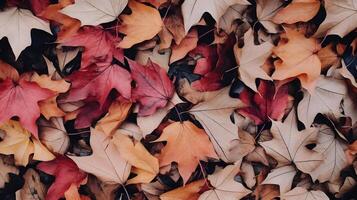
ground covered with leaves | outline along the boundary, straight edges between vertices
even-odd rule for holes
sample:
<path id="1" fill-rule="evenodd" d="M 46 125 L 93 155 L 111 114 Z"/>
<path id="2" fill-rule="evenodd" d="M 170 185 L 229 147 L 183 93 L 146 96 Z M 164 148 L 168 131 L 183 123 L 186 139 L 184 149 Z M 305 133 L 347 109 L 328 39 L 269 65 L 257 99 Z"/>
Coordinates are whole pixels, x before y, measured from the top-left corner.
<path id="1" fill-rule="evenodd" d="M 357 145 L 357 0 L 133 0 L 1 0 L 0 6 L 0 199 L 9 200 L 125 200 L 205 200 L 272 199 L 301 200 L 356 199 Z"/>

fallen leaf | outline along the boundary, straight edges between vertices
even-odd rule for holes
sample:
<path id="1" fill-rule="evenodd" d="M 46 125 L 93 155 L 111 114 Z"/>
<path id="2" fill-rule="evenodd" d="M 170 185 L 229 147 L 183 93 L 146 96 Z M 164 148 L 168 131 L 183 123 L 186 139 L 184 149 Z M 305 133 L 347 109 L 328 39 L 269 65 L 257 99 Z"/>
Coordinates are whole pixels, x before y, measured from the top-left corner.
<path id="1" fill-rule="evenodd" d="M 8 78 L 9 78 L 16 81 L 19 79 L 19 75 L 15 68 L 12 67 L 12 66 L 1 60 L 0 61 L 0 80 L 4 80 Z"/>
<path id="2" fill-rule="evenodd" d="M 292 2 L 285 7 L 281 9 L 276 13 L 272 19 L 274 23 L 280 24 L 284 23 L 291 24 L 298 22 L 306 22 L 313 18 L 316 15 L 320 8 L 320 1 L 318 0 L 293 0 Z"/>
<path id="3" fill-rule="evenodd" d="M 23 188 L 16 192 L 16 199 L 19 200 L 37 200 L 45 199 L 46 193 L 46 188 L 44 184 L 40 181 L 40 177 L 38 173 L 33 169 L 29 168 L 26 172 L 23 177 L 25 181 Z"/>
<path id="4" fill-rule="evenodd" d="M 311 94 L 305 90 L 304 94 L 304 98 L 299 102 L 297 109 L 298 117 L 301 122 L 303 122 L 306 127 L 310 126 L 318 113 L 327 114 L 332 114 L 337 117 L 341 116 L 340 115 L 340 109 L 339 111 L 341 101 L 343 97 L 347 92 L 346 86 L 342 80 L 337 80 L 337 79 L 320 76 L 317 81 L 316 86 L 314 93 Z"/>
<path id="5" fill-rule="evenodd" d="M 115 183 L 124 184 L 128 177 L 131 169 L 131 165 L 121 156 L 115 145 L 104 133 L 94 129 L 91 129 L 91 134 L 90 143 L 93 153 L 89 156 L 84 156 L 80 157 L 76 156 L 69 156 L 78 166 L 82 170 L 86 172 L 94 175 L 102 181 L 106 183 L 114 184 Z M 100 163 L 100 165 L 97 164 Z"/>
<path id="6" fill-rule="evenodd" d="M 31 37 L 30 33 L 32 29 L 38 29 L 43 30 L 51 34 L 49 23 L 38 18 L 33 15 L 29 10 L 12 7 L 14 8 L 8 8 L 0 12 L 0 26 L 2 27 L 6 26 L 6 28 L 2 28 L 0 32 L 0 38 L 6 37 L 9 41 L 11 47 L 16 59 L 18 58 L 20 54 L 25 48 L 31 44 Z"/>
<path id="7" fill-rule="evenodd" d="M 320 165 L 323 160 L 322 154 L 314 150 L 311 150 L 306 147 L 306 145 L 316 142 L 318 134 L 318 128 L 307 128 L 302 131 L 298 131 L 297 124 L 294 111 L 291 111 L 290 113 L 283 123 L 276 121 L 272 121 L 271 132 L 273 136 L 272 140 L 260 143 L 265 150 L 267 154 L 271 156 L 278 161 L 278 166 L 287 166 L 294 163 L 296 167 L 300 170 L 305 173 L 311 173 L 314 169 Z"/>
<path id="8" fill-rule="evenodd" d="M 166 145 L 161 151 L 159 158 L 160 167 L 168 165 L 175 161 L 178 165 L 178 169 L 184 183 L 186 183 L 194 170 L 195 170 L 201 159 L 202 160 L 207 160 L 208 157 L 213 158 L 218 158 L 214 150 L 213 146 L 210 141 L 204 130 L 197 127 L 190 121 L 186 121 L 182 122 L 175 122 L 164 128 L 162 135 L 155 142 L 163 141 L 167 141 Z"/>
<path id="9" fill-rule="evenodd" d="M 324 0 L 325 4 L 326 16 L 325 20 L 322 22 L 315 34 L 316 37 L 320 37 L 324 35 L 324 34 L 329 35 L 337 35 L 343 37 L 353 30 L 357 26 L 357 22 L 355 19 L 357 15 L 357 6 L 354 0 L 346 0 L 340 1 L 328 0 Z"/>
<path id="10" fill-rule="evenodd" d="M 246 131 L 240 129 L 238 132 L 239 137 L 240 138 L 232 141 L 230 147 L 230 151 L 229 156 L 230 154 L 230 159 L 236 161 L 243 159 L 243 157 L 244 157 L 250 153 L 255 149 L 255 140 L 253 136 L 249 133 Z"/>
<path id="11" fill-rule="evenodd" d="M 180 44 L 175 44 L 171 46 L 172 51 L 169 64 L 170 64 L 179 60 L 185 57 L 188 53 L 189 52 L 195 48 L 196 48 L 198 40 L 198 33 L 196 29 L 191 29 L 187 34 L 182 40 Z"/>
<path id="12" fill-rule="evenodd" d="M 280 190 L 280 194 L 283 194 L 287 192 L 291 189 L 293 181 L 294 178 L 297 172 L 295 168 L 293 166 L 289 165 L 285 166 L 284 166 L 273 169 L 264 180 L 261 184 L 270 184 L 279 185 Z"/>
<path id="13" fill-rule="evenodd" d="M 154 114 L 157 109 L 162 108 L 166 106 L 169 100 L 174 94 L 174 87 L 165 70 L 155 63 L 154 63 L 149 60 L 145 67 L 133 61 L 129 60 L 132 78 L 136 81 L 136 87 L 133 89 L 132 94 L 134 100 L 138 101 L 139 105 L 139 116 L 146 116 Z"/>
<path id="14" fill-rule="evenodd" d="M 280 0 L 273 1 L 267 0 L 257 0 L 256 11 L 257 19 L 269 33 L 277 33 L 278 31 L 279 30 L 277 25 L 273 22 L 273 18 L 275 15 L 283 5 L 284 1 Z"/>
<path id="15" fill-rule="evenodd" d="M 120 133 L 116 133 L 113 137 L 113 142 L 122 157 L 130 164 L 136 168 L 132 170 L 133 173 L 137 172 L 137 176 L 127 181 L 128 184 L 146 183 L 150 183 L 156 176 L 159 172 L 159 164 L 158 159 L 149 153 L 141 143 L 137 141 L 133 141 L 127 136 Z"/>
<path id="16" fill-rule="evenodd" d="M 26 130 L 21 126 L 19 122 L 13 120 L 9 120 L 9 121 L 1 125 L 0 129 L 6 132 L 6 135 L 0 143 L 0 153 L 7 155 L 14 155 L 16 165 L 26 166 L 28 164 L 30 155 L 34 153 L 33 158 L 35 160 L 47 161 L 55 158 L 53 154 L 46 149 L 46 147 L 41 144 L 38 139 L 31 135 L 31 133 Z"/>
<path id="17" fill-rule="evenodd" d="M 230 144 L 233 140 L 238 139 L 238 127 L 235 123 L 230 120 L 230 116 L 234 111 L 236 109 L 244 105 L 239 99 L 231 98 L 229 95 L 229 87 L 227 87 L 214 94 L 216 95 L 210 99 L 198 104 L 191 108 L 189 112 L 199 121 L 210 138 L 213 145 L 220 159 L 228 162 L 232 161 L 230 155 Z"/>
<path id="18" fill-rule="evenodd" d="M 11 173 L 14 174 L 18 174 L 18 169 L 14 166 L 9 165 L 4 162 L 3 157 L 4 156 L 0 156 L 0 188 L 3 188 L 5 185 L 9 180 L 9 175 L 7 174 Z"/>
<path id="19" fill-rule="evenodd" d="M 225 12 L 224 15 L 221 16 L 219 20 L 218 25 L 219 28 L 224 30 L 227 34 L 229 34 L 234 31 L 234 24 L 237 19 L 245 20 L 244 17 L 244 15 L 248 6 L 248 5 L 239 4 L 236 4 L 229 6 Z"/>
<path id="20" fill-rule="evenodd" d="M 110 136 L 116 128 L 117 128 L 123 123 L 127 116 L 132 104 L 128 102 L 126 102 L 114 101 L 110 106 L 107 114 L 100 120 L 98 122 L 96 125 L 96 129 L 103 132 L 108 136 Z"/>
<path id="21" fill-rule="evenodd" d="M 281 35 L 281 39 L 277 47 L 273 48 L 273 52 L 279 59 L 274 62 L 275 67 L 275 71 L 272 75 L 273 80 L 282 80 L 287 79 L 293 77 L 297 77 L 300 81 L 302 86 L 306 89 L 311 93 L 313 92 L 316 82 L 320 74 L 321 70 L 321 62 L 318 57 L 317 54 L 320 48 L 319 42 L 314 38 L 306 38 L 303 34 L 298 32 L 298 31 L 287 28 L 285 28 L 286 33 Z"/>
<path id="22" fill-rule="evenodd" d="M 235 54 L 236 60 L 239 66 L 238 69 L 241 80 L 249 87 L 254 91 L 257 92 L 256 81 L 258 78 L 266 80 L 273 80 L 267 74 L 261 67 L 266 61 L 270 57 L 272 50 L 274 46 L 268 42 L 261 43 L 260 45 L 254 45 L 254 39 L 253 30 L 249 29 L 244 35 L 244 44 L 243 48 L 239 48 L 235 45 Z M 256 53 L 250 53 L 254 51 Z"/>
<path id="23" fill-rule="evenodd" d="M 55 160 L 44 162 L 42 162 L 37 165 L 37 169 L 38 169 L 48 174 L 55 176 L 55 180 L 49 188 L 46 196 L 46 200 L 57 200 L 63 197 L 65 192 L 70 188 L 72 184 L 76 184 L 77 187 L 86 179 L 87 175 L 85 172 L 81 171 L 73 161 L 67 157 L 59 155 L 61 156 L 57 156 Z"/>
<path id="24" fill-rule="evenodd" d="M 212 200 L 219 200 L 223 198 L 228 200 L 232 200 L 241 199 L 248 194 L 252 192 L 234 179 L 237 174 L 240 170 L 239 171 L 240 167 L 239 165 L 229 165 L 224 168 L 224 169 L 216 170 L 214 174 L 208 176 L 208 179 L 210 183 L 213 187 L 212 189 L 205 192 L 200 196 L 199 200 L 203 200 L 207 199 Z"/>
<path id="25" fill-rule="evenodd" d="M 120 19 L 124 22 L 119 26 L 118 31 L 126 35 L 123 39 L 118 45 L 119 47 L 124 48 L 129 48 L 136 44 L 150 39 L 161 31 L 164 25 L 161 19 L 160 14 L 157 9 L 147 6 L 134 0 L 130 0 L 128 5 L 132 12 L 130 15 L 120 15 Z"/>
<path id="26" fill-rule="evenodd" d="M 209 13 L 217 22 L 219 19 L 224 13 L 228 7 L 235 4 L 250 5 L 249 1 L 243 0 L 229 0 L 223 1 L 211 0 L 205 1 L 207 0 L 188 0 L 184 1 L 181 7 L 183 17 L 184 21 L 185 32 L 188 33 L 191 27 L 199 22 L 202 16 L 205 12 Z"/>
<path id="27" fill-rule="evenodd" d="M 101 1 L 91 0 L 75 0 L 75 3 L 66 7 L 61 10 L 61 12 L 67 15 L 80 20 L 82 26 L 87 25 L 91 25 L 95 26 L 97 25 L 115 20 L 124 9 L 129 1 L 127 0 L 105 0 Z"/>

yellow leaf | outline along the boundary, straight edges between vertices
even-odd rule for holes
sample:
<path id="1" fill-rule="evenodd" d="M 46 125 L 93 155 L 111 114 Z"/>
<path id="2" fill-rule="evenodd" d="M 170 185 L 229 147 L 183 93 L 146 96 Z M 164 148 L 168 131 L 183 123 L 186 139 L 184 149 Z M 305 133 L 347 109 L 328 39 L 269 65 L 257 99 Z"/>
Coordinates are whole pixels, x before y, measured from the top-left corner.
<path id="1" fill-rule="evenodd" d="M 126 160 L 133 166 L 136 168 L 131 171 L 137 174 L 137 176 L 127 182 L 129 184 L 144 183 L 148 183 L 152 181 L 159 172 L 159 163 L 157 158 L 150 154 L 140 142 L 134 142 L 126 135 L 117 132 L 113 137 L 113 141 L 121 156 Z"/>
<path id="2" fill-rule="evenodd" d="M 0 129 L 6 132 L 6 135 L 0 143 L 0 153 L 8 155 L 14 154 L 15 161 L 16 165 L 20 165 L 25 166 L 28 164 L 30 154 L 34 154 L 33 159 L 37 160 L 46 161 L 51 160 L 55 158 L 53 154 L 46 149 L 46 147 L 41 144 L 37 139 L 33 137 L 31 133 L 22 127 L 18 121 L 11 120 L 1 126 L 0 125 Z"/>
<path id="3" fill-rule="evenodd" d="M 160 14 L 157 9 L 147 6 L 141 3 L 136 2 L 135 0 L 131 0 L 128 5 L 132 12 L 130 15 L 123 15 L 119 17 L 123 22 L 119 28 L 119 32 L 127 35 L 122 40 L 119 44 L 119 47 L 124 48 L 129 48 L 136 44 L 152 38 L 161 31 L 163 27 L 163 23 Z"/>
<path id="4" fill-rule="evenodd" d="M 128 112 L 131 107 L 131 103 L 115 101 L 116 102 L 113 102 L 109 108 L 108 113 L 97 123 L 96 128 L 97 129 L 103 132 L 108 136 L 119 126 L 120 126 L 125 119 L 126 119 Z"/>

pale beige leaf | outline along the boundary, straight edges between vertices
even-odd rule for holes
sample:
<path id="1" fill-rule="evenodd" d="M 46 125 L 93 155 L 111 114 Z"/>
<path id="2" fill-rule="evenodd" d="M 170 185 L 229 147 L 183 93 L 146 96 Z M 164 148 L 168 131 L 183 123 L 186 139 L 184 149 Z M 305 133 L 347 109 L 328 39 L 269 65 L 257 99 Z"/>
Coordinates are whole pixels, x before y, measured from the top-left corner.
<path id="1" fill-rule="evenodd" d="M 338 193 L 337 195 L 336 193 L 336 197 L 341 198 L 343 194 L 349 191 L 356 185 L 356 181 L 351 177 L 346 177 L 346 178 Z"/>
<path id="2" fill-rule="evenodd" d="M 238 69 L 240 75 L 240 79 L 249 87 L 257 93 L 257 89 L 255 81 L 258 78 L 266 80 L 272 80 L 261 67 L 265 62 L 268 57 L 270 57 L 274 45 L 268 42 L 265 42 L 259 45 L 254 45 L 254 39 L 253 30 L 249 29 L 244 35 L 244 47 L 240 49 L 235 45 L 235 54 L 236 60 L 239 66 Z"/>
<path id="3" fill-rule="evenodd" d="M 75 156 L 67 156 L 70 158 L 77 164 L 79 168 L 86 172 L 94 175 L 98 178 L 105 183 L 112 184 L 116 183 L 123 184 L 127 179 L 129 175 L 131 169 L 131 165 L 127 161 L 123 159 L 116 147 L 110 139 L 106 137 L 104 133 L 94 129 L 91 129 L 91 133 L 90 144 L 93 151 L 92 155 L 79 157 Z"/>
<path id="4" fill-rule="evenodd" d="M 304 98 L 300 101 L 297 109 L 299 121 L 303 122 L 306 127 L 310 127 L 315 118 L 318 113 L 327 114 L 332 114 L 338 117 L 341 115 L 339 109 L 341 101 L 343 97 L 347 92 L 347 88 L 344 81 L 332 78 L 328 78 L 321 75 L 317 81 L 315 91 L 311 94 L 307 91 L 304 92 Z"/>
<path id="5" fill-rule="evenodd" d="M 234 161 L 229 158 L 230 144 L 233 140 L 238 139 L 238 126 L 230 120 L 230 116 L 237 107 L 244 105 L 239 99 L 231 98 L 229 95 L 229 87 L 226 87 L 217 92 L 215 96 L 208 100 L 204 102 L 198 104 L 191 108 L 189 112 L 198 120 L 203 127 L 210 138 L 219 157 L 223 160 L 227 162 L 234 162 Z"/>
<path id="6" fill-rule="evenodd" d="M 298 169 L 305 173 L 309 173 L 312 171 L 322 162 L 323 158 L 322 154 L 313 150 L 308 149 L 306 145 L 316 142 L 318 133 L 318 128 L 307 128 L 299 132 L 297 128 L 297 124 L 294 109 L 285 120 L 284 123 L 276 121 L 272 121 L 271 132 L 273 136 L 272 140 L 260 143 L 268 154 L 278 161 L 278 166 L 286 166 L 294 163 Z"/>
<path id="7" fill-rule="evenodd" d="M 39 136 L 40 140 L 50 151 L 61 154 L 64 154 L 67 150 L 69 146 L 69 138 L 63 123 L 63 119 L 61 118 L 51 118 L 49 121 L 47 120 L 39 118 Z"/>
<path id="8" fill-rule="evenodd" d="M 150 50 L 142 50 L 138 51 L 136 55 L 135 60 L 138 63 L 142 65 L 147 65 L 148 59 L 149 59 L 160 66 L 162 68 L 164 68 L 167 72 L 169 68 L 169 59 L 171 54 L 171 50 L 169 49 L 161 51 L 159 50 L 159 46 L 156 46 L 154 49 Z"/>
<path id="9" fill-rule="evenodd" d="M 319 127 L 318 140 L 317 145 L 314 150 L 323 154 L 324 158 L 321 164 L 313 171 L 310 174 L 314 182 L 317 178 L 321 182 L 327 182 L 325 181 L 334 182 L 339 182 L 341 170 L 345 168 L 348 164 L 344 150 L 348 147 L 343 140 L 339 139 L 332 129 L 326 125 L 322 125 Z"/>
<path id="10" fill-rule="evenodd" d="M 252 192 L 234 179 L 238 172 L 239 172 L 240 166 L 238 165 L 229 165 L 222 169 L 216 169 L 216 170 L 214 174 L 208 176 L 208 179 L 214 188 L 203 193 L 199 198 L 199 200 L 218 200 L 222 199 L 229 200 L 235 200 L 240 199 L 247 195 L 248 194 Z"/>
<path id="11" fill-rule="evenodd" d="M 225 1 L 217 0 L 186 0 L 181 6 L 185 29 L 186 33 L 190 30 L 191 27 L 199 22 L 202 16 L 205 12 L 209 13 L 216 21 L 218 21 L 220 17 L 224 14 L 228 7 L 235 4 L 250 5 L 249 1 L 243 0 L 223 0 Z"/>
<path id="12" fill-rule="evenodd" d="M 99 1 L 97 0 L 75 0 L 74 4 L 68 6 L 61 10 L 61 12 L 69 16 L 77 19 L 81 21 L 81 26 L 87 25 L 91 25 L 95 26 L 97 25 L 115 20 L 124 9 L 129 1 L 127 0 L 103 0 Z"/>
<path id="13" fill-rule="evenodd" d="M 245 20 L 245 18 L 243 17 L 248 5 L 236 4 L 229 7 L 228 8 L 222 16 L 219 21 L 218 26 L 219 28 L 224 30 L 225 32 L 229 34 L 230 33 L 233 31 L 233 25 L 234 21 L 239 20 Z"/>
<path id="14" fill-rule="evenodd" d="M 282 195 L 281 198 L 283 200 L 303 200 L 301 199 L 308 200 L 329 200 L 328 196 L 323 192 L 318 190 L 308 190 L 304 188 L 300 187 L 295 187 L 294 189 Z"/>
<path id="15" fill-rule="evenodd" d="M 120 132 L 122 134 L 130 136 L 139 141 L 143 138 L 143 134 L 140 128 L 140 127 L 133 123 L 128 122 L 124 122 L 115 132 L 114 134 L 117 134 L 115 133 Z"/>
<path id="16" fill-rule="evenodd" d="M 255 140 L 253 136 L 252 136 L 247 132 L 243 130 L 239 129 L 238 132 L 239 139 L 233 140 L 230 145 L 230 149 L 229 154 L 228 156 L 230 160 L 235 161 L 241 160 L 244 157 L 250 153 L 255 149 Z"/>
<path id="17" fill-rule="evenodd" d="M 262 183 L 263 184 L 270 184 L 279 185 L 280 189 L 280 193 L 284 193 L 288 192 L 291 188 L 295 174 L 297 173 L 296 169 L 292 166 L 290 165 L 286 165 L 288 166 L 285 166 L 273 169 L 268 175 Z"/>
<path id="18" fill-rule="evenodd" d="M 319 27 L 314 36 L 320 37 L 325 35 L 323 34 L 330 35 L 337 35 L 343 37 L 357 27 L 357 0 L 325 0 L 326 18 Z"/>
<path id="19" fill-rule="evenodd" d="M 272 21 L 272 17 L 277 13 L 282 6 L 283 5 L 283 1 L 281 0 L 277 0 L 271 1 L 273 0 L 257 0 L 256 11 L 257 18 L 260 23 L 266 28 L 269 33 L 277 33 L 278 31 L 279 30 L 277 25 Z"/>
<path id="20" fill-rule="evenodd" d="M 86 185 L 88 186 L 90 190 L 98 200 L 106 200 L 115 199 L 115 195 L 116 190 L 119 186 L 119 184 L 106 184 L 101 181 L 94 176 L 90 175 L 89 177 L 88 175 L 88 181 Z"/>
<path id="21" fill-rule="evenodd" d="M 252 189 L 256 184 L 256 178 L 255 174 L 254 169 L 251 163 L 246 162 L 242 162 L 241 166 L 241 170 L 240 174 L 242 177 L 244 181 L 248 187 L 248 188 Z"/>
<path id="22" fill-rule="evenodd" d="M 23 49 L 24 49 L 31 44 L 31 29 L 38 29 L 43 30 L 51 34 L 49 23 L 35 16 L 28 10 L 15 7 L 11 7 L 4 10 L 0 11 L 0 38 L 7 37 L 11 47 L 16 59 L 18 58 Z"/>

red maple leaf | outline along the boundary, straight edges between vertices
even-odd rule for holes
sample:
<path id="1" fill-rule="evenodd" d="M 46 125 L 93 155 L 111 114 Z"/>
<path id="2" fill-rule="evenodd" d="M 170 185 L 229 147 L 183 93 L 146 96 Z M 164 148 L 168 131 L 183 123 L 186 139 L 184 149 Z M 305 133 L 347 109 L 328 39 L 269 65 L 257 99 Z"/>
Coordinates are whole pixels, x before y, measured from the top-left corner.
<path id="1" fill-rule="evenodd" d="M 145 116 L 153 114 L 156 110 L 160 108 L 165 107 L 169 99 L 173 96 L 174 92 L 174 87 L 165 70 L 158 65 L 154 63 L 149 59 L 146 66 L 141 65 L 133 61 L 129 60 L 129 64 L 131 69 L 131 74 L 133 78 L 136 82 L 136 86 L 132 92 L 133 99 L 139 103 L 139 116 Z"/>
<path id="2" fill-rule="evenodd" d="M 252 119 L 255 123 L 257 125 L 263 124 L 265 122 L 270 118 L 275 120 L 279 120 L 283 117 L 291 99 L 288 93 L 288 85 L 284 85 L 280 87 L 276 93 L 275 91 L 275 87 L 272 82 L 266 81 L 261 80 L 258 89 L 259 93 L 254 93 L 251 89 L 245 88 L 240 94 L 240 99 L 248 106 L 244 108 L 238 109 L 238 112 L 244 116 Z"/>
<path id="3" fill-rule="evenodd" d="M 49 188 L 46 196 L 46 200 L 57 200 L 63 197 L 66 190 L 70 187 L 72 183 L 79 185 L 87 176 L 87 174 L 78 168 L 78 167 L 72 160 L 67 157 L 59 155 L 54 160 L 50 161 L 42 162 L 37 165 L 37 169 L 38 169 L 48 174 L 55 176 L 55 180 Z"/>
<path id="4" fill-rule="evenodd" d="M 36 124 L 36 120 L 40 117 L 40 110 L 38 104 L 38 102 L 42 100 L 47 99 L 55 95 L 52 91 L 42 88 L 36 83 L 28 81 L 27 80 L 28 77 L 24 74 L 17 83 L 8 78 L 0 83 L 0 125 L 6 121 L 15 116 L 19 117 L 20 122 L 24 128 L 31 132 L 38 139 L 38 128 Z"/>
<path id="5" fill-rule="evenodd" d="M 72 102 L 82 100 L 89 98 L 95 98 L 99 103 L 102 108 L 111 90 L 114 89 L 118 91 L 124 98 L 129 99 L 131 98 L 131 81 L 132 81 L 130 73 L 126 70 L 118 65 L 114 64 L 106 63 L 97 63 L 91 65 L 84 69 L 75 72 L 67 78 L 72 83 L 70 93 L 66 96 L 65 101 Z"/>
<path id="6" fill-rule="evenodd" d="M 115 37 L 109 32 L 102 29 L 102 27 L 85 26 L 74 35 L 66 40 L 62 41 L 62 45 L 67 46 L 80 46 L 84 47 L 84 52 L 82 53 L 81 68 L 85 68 L 91 64 L 99 61 L 102 62 L 111 62 L 113 57 L 114 57 L 118 60 L 123 62 L 124 58 L 123 49 L 116 48 L 116 44 L 120 42 L 119 37 Z"/>

